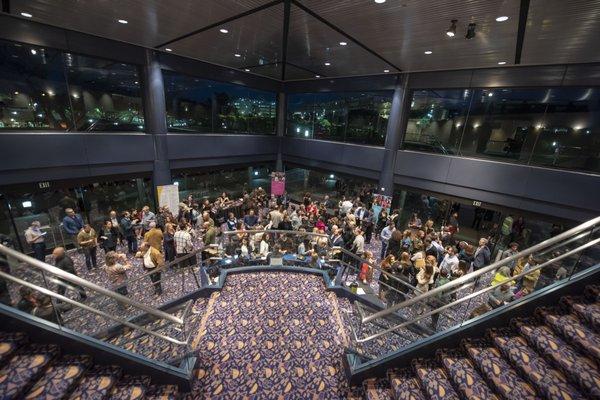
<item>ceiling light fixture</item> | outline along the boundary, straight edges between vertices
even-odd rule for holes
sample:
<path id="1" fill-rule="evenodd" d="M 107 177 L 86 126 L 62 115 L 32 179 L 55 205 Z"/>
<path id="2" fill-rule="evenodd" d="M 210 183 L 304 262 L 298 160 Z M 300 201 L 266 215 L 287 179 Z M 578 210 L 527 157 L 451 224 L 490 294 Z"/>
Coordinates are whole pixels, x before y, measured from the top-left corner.
<path id="1" fill-rule="evenodd" d="M 250 69 L 247 68 L 243 70 L 247 71 L 245 72 L 250 72 Z"/>
<path id="2" fill-rule="evenodd" d="M 476 24 L 474 23 L 469 23 L 468 27 L 467 28 L 467 32 L 465 36 L 466 39 L 471 39 L 475 37 L 476 35 L 475 28 L 476 30 Z"/>
<path id="3" fill-rule="evenodd" d="M 391 72 L 390 71 L 389 69 L 386 69 L 382 72 L 387 73 Z"/>
<path id="4" fill-rule="evenodd" d="M 446 35 L 450 37 L 454 37 L 456 33 L 456 23 L 459 21 L 455 19 L 453 19 L 452 21 L 451 19 L 451 24 L 447 31 L 446 30 Z"/>
<path id="5" fill-rule="evenodd" d="M 346 43 L 348 42 L 342 41 L 338 43 L 342 46 L 346 46 L 348 44 Z"/>
<path id="6" fill-rule="evenodd" d="M 432 51 L 431 50 L 427 50 L 423 53 L 426 55 L 431 55 L 432 53 Z"/>
<path id="7" fill-rule="evenodd" d="M 123 19 L 118 19 L 117 22 L 121 24 L 128 24 L 128 21 Z"/>
<path id="8" fill-rule="evenodd" d="M 165 51 L 170 52 L 172 52 L 172 49 L 170 48 L 165 48 Z"/>
<path id="9" fill-rule="evenodd" d="M 332 64 L 329 62 L 325 62 L 324 64 L 325 66 L 329 66 Z"/>
<path id="10" fill-rule="evenodd" d="M 241 54 L 237 53 L 235 53 L 234 56 L 239 58 L 240 56 L 241 58 Z"/>
<path id="11" fill-rule="evenodd" d="M 27 18 L 32 18 L 32 14 L 25 12 L 21 12 L 20 15 Z"/>
<path id="12" fill-rule="evenodd" d="M 510 18 L 507 16 L 500 16 L 496 18 L 496 21 L 499 22 L 503 22 L 508 20 Z"/>
<path id="13" fill-rule="evenodd" d="M 224 34 L 227 34 L 229 31 L 227 29 L 223 28 L 222 27 L 219 31 Z"/>
<path id="14" fill-rule="evenodd" d="M 376 2 L 374 3 L 381 4 L 385 3 L 385 1 L 387 0 L 373 0 Z"/>
<path id="15" fill-rule="evenodd" d="M 315 75 L 315 78 L 320 78 L 320 75 Z"/>
<path id="16" fill-rule="evenodd" d="M 30 50 L 30 51 L 32 55 L 36 55 L 37 54 L 37 50 L 33 49 Z"/>
<path id="17" fill-rule="evenodd" d="M 506 63 L 506 61 L 499 61 L 498 64 L 501 65 L 505 65 Z"/>

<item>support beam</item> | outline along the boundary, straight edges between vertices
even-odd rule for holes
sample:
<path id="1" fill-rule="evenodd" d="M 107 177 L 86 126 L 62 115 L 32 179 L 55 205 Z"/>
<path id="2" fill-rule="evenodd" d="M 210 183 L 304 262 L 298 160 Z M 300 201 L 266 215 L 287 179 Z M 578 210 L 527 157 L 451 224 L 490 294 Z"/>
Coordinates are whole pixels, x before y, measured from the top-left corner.
<path id="1" fill-rule="evenodd" d="M 530 0 L 521 0 L 520 5 L 519 20 L 517 36 L 517 39 L 514 64 L 520 64 L 525 34 L 529 8 L 530 4 Z"/>
<path id="2" fill-rule="evenodd" d="M 2 12 L 6 13 L 10 13 L 10 0 L 2 0 Z"/>
<path id="3" fill-rule="evenodd" d="M 403 130 L 407 116 L 408 86 L 408 75 L 398 75 L 396 85 L 394 91 L 389 119 L 386 132 L 385 147 L 385 152 L 380 175 L 378 192 L 388 196 L 393 196 L 393 187 L 395 163 L 396 157 L 404 134 Z"/>
<path id="4" fill-rule="evenodd" d="M 166 108 L 164 93 L 164 84 L 163 77 L 159 62 L 155 51 L 150 49 L 146 49 L 145 54 L 145 63 L 142 69 L 142 76 L 144 84 L 143 89 L 143 98 L 146 132 L 153 135 L 154 149 L 153 184 L 155 195 L 157 186 L 171 184 L 171 174 L 168 155 L 167 139 Z"/>
<path id="5" fill-rule="evenodd" d="M 287 56 L 287 51 L 289 31 L 290 18 L 291 4 L 291 0 L 284 0 L 284 11 L 282 43 L 282 76 L 281 78 L 284 82 L 286 78 Z"/>
<path id="6" fill-rule="evenodd" d="M 258 12 L 276 5 L 282 2 L 284 0 L 275 0 L 255 8 L 247 11 L 225 19 L 188 33 L 168 41 L 155 46 L 157 49 L 192 36 L 205 31 L 215 28 L 219 26 L 233 21 L 241 18 Z"/>
<path id="7" fill-rule="evenodd" d="M 282 157 L 283 136 L 285 135 L 287 112 L 287 98 L 285 93 L 281 92 L 278 93 L 277 106 L 277 130 L 278 144 L 276 164 L 276 171 L 283 172 Z"/>

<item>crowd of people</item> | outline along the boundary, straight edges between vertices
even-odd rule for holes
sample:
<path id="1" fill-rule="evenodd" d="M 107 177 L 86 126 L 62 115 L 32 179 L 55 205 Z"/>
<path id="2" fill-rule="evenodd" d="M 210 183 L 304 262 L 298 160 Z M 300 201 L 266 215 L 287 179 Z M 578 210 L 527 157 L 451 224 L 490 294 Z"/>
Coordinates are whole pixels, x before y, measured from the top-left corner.
<path id="1" fill-rule="evenodd" d="M 294 202 L 286 193 L 282 196 L 270 196 L 261 188 L 245 193 L 238 199 L 231 199 L 225 192 L 212 202 L 207 199 L 198 200 L 190 196 L 180 203 L 175 213 L 163 206 L 155 213 L 146 205 L 140 210 L 111 210 L 99 226 L 91 226 L 72 208 L 66 208 L 62 226 L 74 249 L 83 253 L 87 270 L 102 268 L 113 290 L 127 297 L 127 274 L 133 267 L 129 258 L 134 257 L 140 260 L 156 295 L 162 294 L 161 275 L 167 265 L 177 269 L 195 265 L 197 252 L 206 261 L 221 255 L 254 263 L 290 254 L 316 268 L 322 268 L 326 258 L 344 258 L 353 270 L 346 273 L 355 277 L 357 283 L 372 290 L 388 306 L 409 296 L 418 295 L 493 263 L 490 242 L 498 239 L 492 236 L 480 238 L 478 243 L 468 243 L 457 238 L 459 230 L 458 214 L 454 211 L 443 224 L 438 225 L 430 218 L 422 218 L 415 212 L 406 223 L 399 210 L 382 208 L 371 187 L 365 185 L 353 196 L 343 197 L 337 201 L 327 196 L 317 200 L 308 192 Z M 537 287 L 559 278 L 566 272 L 557 267 L 533 271 L 521 278 L 505 282 L 492 291 L 485 305 L 492 308 L 531 292 Z M 497 271 L 492 284 L 499 283 L 531 269 L 540 262 L 532 257 L 515 261 Z M 38 221 L 34 221 L 24 234 L 37 259 L 46 260 L 45 240 Z M 55 266 L 69 273 L 76 273 L 73 260 L 63 247 L 52 250 L 52 259 Z M 456 297 L 456 292 L 442 292 L 429 307 L 449 302 Z M 510 257 L 518 252 L 518 243 L 509 243 L 506 250 L 499 252 L 498 259 Z M 314 235 L 289 235 L 285 231 L 306 232 Z M 84 288 L 74 286 L 83 300 L 86 295 Z M 65 295 L 65 288 L 59 285 L 58 294 Z M 425 306 L 421 305 L 417 313 L 425 312 Z M 20 302 L 25 298 L 35 301 L 32 297 L 22 295 Z M 265 231 L 283 232 L 274 234 Z M 236 234 L 222 234 L 229 231 Z"/>

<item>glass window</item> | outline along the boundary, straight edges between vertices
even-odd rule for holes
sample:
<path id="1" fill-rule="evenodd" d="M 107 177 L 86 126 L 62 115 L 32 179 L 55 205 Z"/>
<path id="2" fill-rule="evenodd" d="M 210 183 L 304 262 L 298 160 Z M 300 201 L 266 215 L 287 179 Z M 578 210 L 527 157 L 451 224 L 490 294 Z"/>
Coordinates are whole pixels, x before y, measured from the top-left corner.
<path id="1" fill-rule="evenodd" d="M 72 106 L 73 106 L 75 123 L 77 131 L 144 131 L 144 126 L 142 102 L 138 71 L 136 66 L 95 58 L 64 53 L 64 62 L 66 67 Z"/>
<path id="2" fill-rule="evenodd" d="M 564 87 L 545 90 L 546 112 L 544 117 L 537 127 L 537 139 L 531 160 L 532 164 L 600 172 L 600 88 L 588 88 Z"/>
<path id="3" fill-rule="evenodd" d="M 536 137 L 536 126 L 539 126 L 544 117 L 544 113 L 547 107 L 546 90 L 534 89 L 478 89 L 474 91 L 468 122 L 465 127 L 460 151 L 461 155 L 489 157 L 509 159 L 514 162 L 527 163 Z"/>
<path id="4" fill-rule="evenodd" d="M 200 79 L 175 73 L 170 71 L 163 71 L 165 82 L 165 91 L 168 129 L 172 132 L 212 132 L 235 133 L 274 134 L 276 125 L 276 93 L 251 89 L 243 86 Z"/>
<path id="5" fill-rule="evenodd" d="M 446 154 L 457 154 L 471 98 L 471 90 L 455 89 L 457 90 L 421 90 L 413 92 L 404 141 L 403 147 L 404 149 Z"/>
<path id="6" fill-rule="evenodd" d="M 0 130 L 67 130 L 72 128 L 72 119 L 64 74 L 62 54 L 57 51 L 24 44 L 1 41 L 0 46 Z"/>
<path id="7" fill-rule="evenodd" d="M 378 92 L 322 93 L 305 93 L 288 95 L 287 126 L 286 136 L 298 137 L 350 142 L 384 146 L 392 98 L 392 92 Z"/>

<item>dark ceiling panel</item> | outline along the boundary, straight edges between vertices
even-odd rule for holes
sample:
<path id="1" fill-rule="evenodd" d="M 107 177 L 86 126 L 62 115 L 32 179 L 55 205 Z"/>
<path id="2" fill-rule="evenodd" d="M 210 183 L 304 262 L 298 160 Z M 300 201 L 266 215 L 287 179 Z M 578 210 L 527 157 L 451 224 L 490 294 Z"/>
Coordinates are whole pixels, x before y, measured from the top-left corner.
<path id="1" fill-rule="evenodd" d="M 346 37 L 296 6 L 292 5 L 291 9 L 287 61 L 322 76 L 341 76 L 360 75 L 384 73 L 384 69 L 393 72 L 398 71 L 384 61 L 378 58 Z M 340 42 L 347 42 L 345 46 L 340 45 Z M 326 67 L 325 63 L 332 64 Z"/>
<path id="2" fill-rule="evenodd" d="M 236 15 L 269 2 L 269 0 L 180 0 L 176 1 L 162 0 L 118 0 L 114 1 L 100 0 L 11 0 L 11 13 L 18 15 L 23 11 L 32 14 L 34 19 L 45 23 L 109 38 L 150 47 L 185 34 L 189 32 Z M 128 20 L 128 24 L 119 24 L 118 19 Z"/>
<path id="3" fill-rule="evenodd" d="M 281 80 L 282 72 L 282 63 L 269 63 L 271 64 L 262 65 L 249 68 L 247 72 L 250 72 L 264 76 L 279 80 Z"/>
<path id="4" fill-rule="evenodd" d="M 522 62 L 526 64 L 596 62 L 600 61 L 600 52 L 597 41 L 600 37 L 600 0 L 531 0 L 523 49 Z"/>
<path id="5" fill-rule="evenodd" d="M 438 0 L 434 1 L 412 0 L 396 0 L 378 4 L 371 0 L 345 0 L 335 1 L 309 0 L 298 0 L 304 5 L 398 66 L 404 71 L 437 70 L 491 66 L 497 66 L 498 62 L 505 61 L 510 64 L 514 59 L 519 10 L 519 0 Z M 475 38 L 469 40 L 465 39 L 466 27 L 471 21 L 477 24 Z M 445 34 L 452 19 L 458 19 L 456 36 L 452 39 Z M 497 16 L 509 16 L 506 22 L 495 22 Z M 432 51 L 431 56 L 423 53 L 428 50 Z"/>
<path id="6" fill-rule="evenodd" d="M 238 69 L 272 63 L 281 60 L 283 4 L 279 4 L 263 10 L 233 21 L 224 26 L 219 26 L 173 43 L 169 45 L 173 53 L 214 63 Z M 229 32 L 225 34 L 220 32 L 220 28 L 226 28 Z M 266 76 L 272 76 L 270 71 Z"/>

